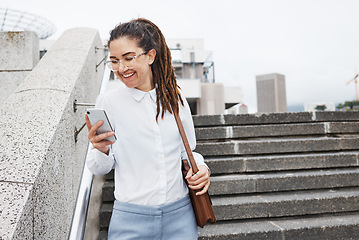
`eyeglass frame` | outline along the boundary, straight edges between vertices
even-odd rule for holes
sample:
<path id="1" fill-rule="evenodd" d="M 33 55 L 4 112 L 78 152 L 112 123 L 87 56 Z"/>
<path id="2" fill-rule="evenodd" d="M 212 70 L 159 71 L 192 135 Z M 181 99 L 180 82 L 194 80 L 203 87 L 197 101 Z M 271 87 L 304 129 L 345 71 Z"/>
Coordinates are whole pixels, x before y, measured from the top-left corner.
<path id="1" fill-rule="evenodd" d="M 109 60 L 105 62 L 105 64 L 111 71 L 115 72 L 119 71 L 119 69 L 115 70 L 113 69 L 108 65 L 109 63 L 113 64 L 113 61 L 117 61 L 118 62 L 114 64 L 118 64 L 118 66 L 120 66 L 119 64 L 121 63 L 128 69 L 132 69 L 135 67 L 129 67 L 125 64 L 119 59 L 120 60 Z M 146 51 L 144 52 L 139 54 L 135 56 L 128 56 L 126 57 L 130 57 L 133 59 L 130 61 L 135 60 L 136 62 L 136 58 L 137 58 L 148 53 L 148 51 Z"/>

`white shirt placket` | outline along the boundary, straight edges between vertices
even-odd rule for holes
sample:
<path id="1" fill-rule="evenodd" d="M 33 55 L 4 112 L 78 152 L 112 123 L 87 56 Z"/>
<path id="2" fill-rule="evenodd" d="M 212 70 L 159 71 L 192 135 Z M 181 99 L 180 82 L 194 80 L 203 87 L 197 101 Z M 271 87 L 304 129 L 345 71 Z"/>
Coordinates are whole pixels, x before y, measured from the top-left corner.
<path id="1" fill-rule="evenodd" d="M 156 115 L 156 106 L 157 108 L 155 101 L 152 100 L 149 92 L 148 91 L 145 95 L 144 99 L 146 103 L 152 125 L 156 135 L 155 138 L 157 149 L 158 154 L 158 158 L 154 164 L 158 164 L 158 172 L 159 176 L 158 189 L 158 205 L 165 204 L 167 196 L 166 197 L 167 189 L 167 174 L 165 156 L 162 139 L 160 128 L 159 124 L 155 121 Z M 161 120 L 160 118 L 159 121 Z"/>

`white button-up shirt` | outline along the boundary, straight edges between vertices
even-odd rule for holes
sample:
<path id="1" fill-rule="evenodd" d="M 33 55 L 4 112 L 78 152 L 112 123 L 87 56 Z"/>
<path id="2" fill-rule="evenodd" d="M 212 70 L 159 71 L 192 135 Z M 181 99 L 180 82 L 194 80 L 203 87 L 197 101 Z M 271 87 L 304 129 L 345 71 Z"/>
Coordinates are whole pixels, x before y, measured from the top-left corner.
<path id="1" fill-rule="evenodd" d="M 96 108 L 105 109 L 118 140 L 111 146 L 109 156 L 92 147 L 87 158 L 87 165 L 91 172 L 96 175 L 107 174 L 113 167 L 115 171 L 115 200 L 144 205 L 159 205 L 173 202 L 182 198 L 189 192 L 183 180 L 181 169 L 181 159 L 188 159 L 174 116 L 167 111 L 163 119 L 160 114 L 156 123 L 156 94 L 155 89 L 148 92 L 143 92 L 137 89 L 124 87 L 111 91 L 97 97 Z M 196 146 L 195 133 L 191 113 L 187 102 L 184 97 L 184 106 L 180 105 L 179 113 L 192 151 Z M 194 157 L 198 165 L 205 165 L 202 155 L 194 152 Z"/>

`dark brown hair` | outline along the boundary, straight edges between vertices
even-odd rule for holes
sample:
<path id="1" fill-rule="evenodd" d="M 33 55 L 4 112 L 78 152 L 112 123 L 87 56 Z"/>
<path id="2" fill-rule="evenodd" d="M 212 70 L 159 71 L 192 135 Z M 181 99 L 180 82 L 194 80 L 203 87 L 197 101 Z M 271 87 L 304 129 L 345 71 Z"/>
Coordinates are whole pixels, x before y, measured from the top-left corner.
<path id="1" fill-rule="evenodd" d="M 148 20 L 143 18 L 138 18 L 125 23 L 122 23 L 116 26 L 110 33 L 110 38 L 107 43 L 109 47 L 112 41 L 122 37 L 126 37 L 137 41 L 138 47 L 142 48 L 146 52 L 155 49 L 156 53 L 155 59 L 151 66 L 154 84 L 156 86 L 157 104 L 157 108 L 156 121 L 160 113 L 161 106 L 162 108 L 161 118 L 162 120 L 167 109 L 172 114 L 172 110 L 178 112 L 179 108 L 178 107 L 180 101 L 183 106 L 183 101 L 177 83 L 171 60 L 171 54 L 164 37 L 161 31 L 155 24 Z"/>

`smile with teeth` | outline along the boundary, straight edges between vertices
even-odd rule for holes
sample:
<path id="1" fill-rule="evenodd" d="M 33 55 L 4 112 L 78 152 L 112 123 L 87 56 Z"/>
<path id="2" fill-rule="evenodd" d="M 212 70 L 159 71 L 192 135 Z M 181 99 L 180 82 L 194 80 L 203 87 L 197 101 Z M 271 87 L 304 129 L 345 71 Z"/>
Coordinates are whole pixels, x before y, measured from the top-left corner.
<path id="1" fill-rule="evenodd" d="M 123 77 L 127 78 L 132 76 L 136 73 L 134 72 L 127 74 L 123 74 L 122 73 Z"/>

